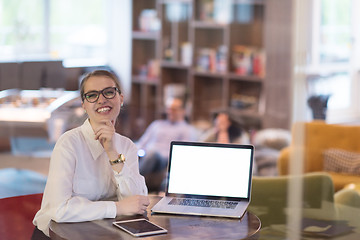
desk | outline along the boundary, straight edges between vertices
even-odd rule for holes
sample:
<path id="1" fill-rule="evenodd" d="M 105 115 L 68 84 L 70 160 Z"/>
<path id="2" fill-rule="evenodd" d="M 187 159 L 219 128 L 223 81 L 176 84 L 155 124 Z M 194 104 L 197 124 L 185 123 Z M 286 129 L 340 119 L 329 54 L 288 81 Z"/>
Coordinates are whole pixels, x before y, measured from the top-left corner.
<path id="1" fill-rule="evenodd" d="M 145 239 L 232 239 L 243 239 L 252 236 L 259 231 L 261 224 L 259 218 L 248 211 L 241 220 L 237 219 L 210 217 L 204 217 L 162 214 L 151 214 L 150 208 L 161 199 L 157 196 L 150 196 L 150 205 L 144 217 L 168 230 L 167 234 L 158 235 L 147 237 Z M 57 223 L 52 221 L 50 225 L 50 235 L 51 239 L 72 239 L 83 240 L 100 239 L 104 240 L 109 239 L 137 239 L 112 225 L 113 219 L 105 219 L 88 222 L 76 223 Z M 142 216 L 126 217 L 117 218 L 116 220 L 130 219 L 137 218 L 141 218 Z"/>

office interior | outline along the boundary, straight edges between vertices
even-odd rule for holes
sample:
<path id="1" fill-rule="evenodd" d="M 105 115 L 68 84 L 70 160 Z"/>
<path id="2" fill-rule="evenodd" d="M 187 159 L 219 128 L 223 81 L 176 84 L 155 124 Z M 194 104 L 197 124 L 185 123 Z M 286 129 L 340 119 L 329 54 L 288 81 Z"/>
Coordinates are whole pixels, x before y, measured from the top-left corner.
<path id="1" fill-rule="evenodd" d="M 121 0 L 94 1 L 94 5 L 87 10 L 88 1 L 75 1 L 67 21 L 58 20 L 68 11 L 64 6 L 71 1 L 62 2 L 34 0 L 14 6 L 7 0 L 0 0 L 0 114 L 0 198 L 4 198 L 43 192 L 52 149 L 61 134 L 80 125 L 86 119 L 78 93 L 79 83 L 84 74 L 95 69 L 106 69 L 115 72 L 121 81 L 125 103 L 119 118 L 117 131 L 136 142 L 151 122 L 164 116 L 164 104 L 166 97 L 178 94 L 187 96 L 187 120 L 198 130 L 199 135 L 211 127 L 214 113 L 225 109 L 231 114 L 249 136 L 251 144 L 255 146 L 255 167 L 251 210 L 258 216 L 262 223 L 259 239 L 314 239 L 327 230 L 311 231 L 302 227 L 307 219 L 319 219 L 317 227 L 327 224 L 337 230 L 325 234 L 332 239 L 359 239 L 360 227 L 356 217 L 360 212 L 360 147 L 358 143 L 360 112 L 359 86 L 360 33 L 357 27 L 359 2 L 354 0 Z M 41 7 L 41 11 L 28 6 L 36 3 Z M 38 13 L 38 17 L 32 19 L 31 14 Z"/>

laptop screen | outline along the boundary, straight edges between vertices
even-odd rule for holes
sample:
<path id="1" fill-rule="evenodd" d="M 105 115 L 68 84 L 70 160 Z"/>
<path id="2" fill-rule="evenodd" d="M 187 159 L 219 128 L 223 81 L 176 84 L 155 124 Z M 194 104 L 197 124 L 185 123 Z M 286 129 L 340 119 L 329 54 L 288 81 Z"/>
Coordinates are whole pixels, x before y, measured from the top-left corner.
<path id="1" fill-rule="evenodd" d="M 171 194 L 192 195 L 238 198 L 249 198 L 249 193 L 251 185 L 253 150 L 253 146 L 249 145 L 222 144 L 208 143 L 172 142 L 171 147 L 168 174 L 168 178 L 167 193 Z"/>

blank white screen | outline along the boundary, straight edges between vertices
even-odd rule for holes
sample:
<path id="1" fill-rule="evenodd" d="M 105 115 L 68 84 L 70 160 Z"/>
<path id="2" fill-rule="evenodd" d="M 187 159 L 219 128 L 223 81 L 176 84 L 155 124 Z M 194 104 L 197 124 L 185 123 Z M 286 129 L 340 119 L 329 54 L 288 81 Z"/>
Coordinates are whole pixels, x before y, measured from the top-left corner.
<path id="1" fill-rule="evenodd" d="M 173 145 L 171 167 L 169 175 L 169 183 L 168 192 L 170 193 L 203 195 L 220 196 L 248 198 L 248 189 L 251 158 L 251 149 L 235 148 L 224 148 L 203 146 Z"/>

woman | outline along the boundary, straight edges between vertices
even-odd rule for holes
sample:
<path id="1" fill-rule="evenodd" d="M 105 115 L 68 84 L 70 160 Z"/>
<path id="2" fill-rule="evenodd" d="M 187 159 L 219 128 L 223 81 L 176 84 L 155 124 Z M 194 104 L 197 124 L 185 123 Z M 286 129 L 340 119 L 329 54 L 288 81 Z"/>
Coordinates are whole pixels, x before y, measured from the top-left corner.
<path id="1" fill-rule="evenodd" d="M 144 179 L 139 173 L 137 151 L 135 144 L 129 139 L 115 132 L 114 125 L 123 103 L 123 98 L 118 80 L 112 73 L 102 70 L 97 70 L 85 76 L 80 85 L 80 92 L 82 100 L 82 106 L 89 117 L 83 125 L 67 132 L 60 137 L 54 148 L 51 158 L 48 178 L 43 197 L 41 208 L 37 213 L 33 221 L 37 227 L 34 233 L 39 229 L 49 237 L 49 224 L 51 220 L 58 222 L 77 222 L 108 218 L 114 218 L 120 215 L 126 215 L 143 214 L 149 204 L 149 200 L 147 196 L 147 190 Z M 114 202 L 105 200 L 114 199 Z"/>
<path id="2" fill-rule="evenodd" d="M 236 126 L 231 119 L 228 113 L 224 112 L 220 112 L 215 116 L 214 123 L 214 127 L 205 132 L 206 133 L 202 136 L 201 141 L 208 142 L 227 143 L 244 144 L 249 144 L 249 138 L 246 132 L 242 131 L 242 129 Z"/>

